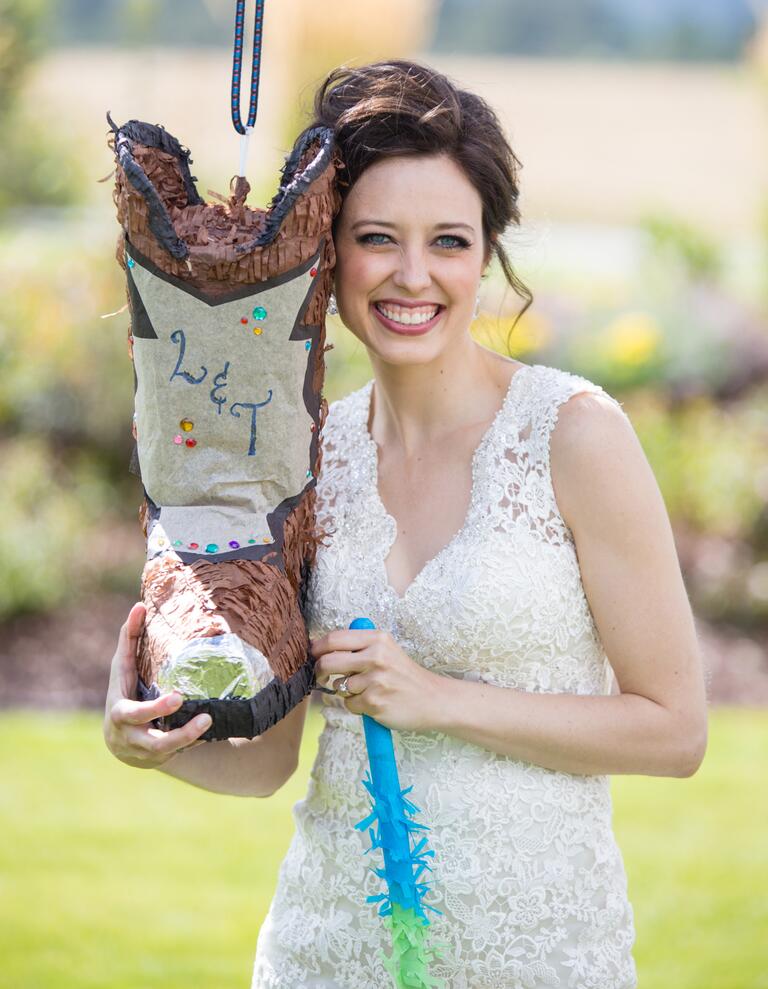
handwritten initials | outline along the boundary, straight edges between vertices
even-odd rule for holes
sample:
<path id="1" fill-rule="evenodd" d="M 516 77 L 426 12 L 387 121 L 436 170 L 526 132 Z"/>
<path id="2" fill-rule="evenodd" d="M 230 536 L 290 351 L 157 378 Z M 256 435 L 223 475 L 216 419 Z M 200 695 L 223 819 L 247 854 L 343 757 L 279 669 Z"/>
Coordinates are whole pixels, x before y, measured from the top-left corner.
<path id="1" fill-rule="evenodd" d="M 224 396 L 218 397 L 216 393 L 227 387 L 227 376 L 230 365 L 228 360 L 224 366 L 223 370 L 218 373 L 214 378 L 214 386 L 210 392 L 210 399 L 217 407 L 217 414 L 221 415 L 221 407 L 228 401 Z"/>
<path id="2" fill-rule="evenodd" d="M 240 412 L 235 410 L 242 408 L 251 410 L 251 429 L 250 444 L 248 453 L 249 457 L 255 455 L 256 449 L 256 422 L 257 410 L 266 405 L 271 401 L 273 393 L 272 389 L 269 389 L 268 398 L 264 401 L 260 403 L 235 403 L 230 407 L 230 414 L 240 419 Z"/>
<path id="3" fill-rule="evenodd" d="M 180 377 L 189 384 L 196 385 L 201 383 L 207 375 L 208 371 L 205 366 L 201 366 L 202 373 L 200 377 L 196 378 L 185 370 L 180 370 L 183 363 L 186 346 L 185 334 L 183 330 L 179 329 L 173 332 L 170 337 L 171 341 L 179 345 L 179 353 L 175 368 L 168 381 L 172 381 L 176 376 Z"/>

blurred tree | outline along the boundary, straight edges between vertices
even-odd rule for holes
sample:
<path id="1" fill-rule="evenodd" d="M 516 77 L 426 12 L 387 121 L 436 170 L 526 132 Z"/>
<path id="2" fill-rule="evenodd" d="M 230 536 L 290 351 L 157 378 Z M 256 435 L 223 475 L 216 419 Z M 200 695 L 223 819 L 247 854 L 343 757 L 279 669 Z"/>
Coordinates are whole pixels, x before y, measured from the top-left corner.
<path id="1" fill-rule="evenodd" d="M 445 51 L 551 56 L 731 60 L 740 59 L 745 43 L 755 28 L 755 16 L 748 0 L 709 0 L 705 5 L 698 0 L 665 0 L 664 4 L 652 4 L 642 0 L 516 0 L 443 0 L 435 40 L 435 49 Z"/>
<path id="2" fill-rule="evenodd" d="M 699 229 L 665 214 L 658 214 L 648 216 L 639 222 L 639 227 L 649 238 L 651 251 L 657 254 L 662 252 L 668 260 L 680 265 L 685 276 L 692 280 L 708 280 L 716 278 L 722 271 L 722 252 L 715 240 L 705 234 Z"/>
<path id="3" fill-rule="evenodd" d="M 30 205 L 65 205 L 76 199 L 79 174 L 73 159 L 65 145 L 58 146 L 44 117 L 31 119 L 20 109 L 19 96 L 28 70 L 44 48 L 42 26 L 51 6 L 49 0 L 0 0 L 0 146 L 4 150 L 0 160 L 0 219 L 8 209 Z"/>

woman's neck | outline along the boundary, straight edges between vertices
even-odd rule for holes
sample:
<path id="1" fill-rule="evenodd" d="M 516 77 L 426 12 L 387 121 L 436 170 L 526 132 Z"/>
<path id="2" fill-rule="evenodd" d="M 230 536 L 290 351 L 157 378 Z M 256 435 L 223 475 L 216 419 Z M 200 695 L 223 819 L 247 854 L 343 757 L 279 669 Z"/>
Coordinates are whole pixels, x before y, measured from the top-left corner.
<path id="1" fill-rule="evenodd" d="M 466 346 L 442 354 L 439 361 L 427 364 L 399 366 L 383 362 L 371 355 L 375 381 L 368 428 L 377 445 L 397 446 L 408 456 L 462 428 L 491 420 L 500 406 L 506 393 L 515 362 L 487 350 L 469 338 Z"/>

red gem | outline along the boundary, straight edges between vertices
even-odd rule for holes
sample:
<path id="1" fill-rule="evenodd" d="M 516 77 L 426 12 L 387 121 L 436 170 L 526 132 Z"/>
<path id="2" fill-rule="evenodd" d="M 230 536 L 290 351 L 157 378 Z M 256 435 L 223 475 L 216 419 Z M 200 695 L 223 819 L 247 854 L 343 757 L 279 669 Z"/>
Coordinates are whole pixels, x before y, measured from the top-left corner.
<path id="1" fill-rule="evenodd" d="M 317 274 L 317 268 L 315 268 L 313 267 L 310 271 L 310 273 L 311 277 L 315 277 Z"/>
<path id="2" fill-rule="evenodd" d="M 195 543 L 197 542 L 191 542 L 193 543 L 189 543 L 189 548 L 194 549 L 195 549 L 199 548 L 199 544 Z"/>
<path id="3" fill-rule="evenodd" d="M 192 448 L 196 446 L 197 445 L 197 441 L 195 439 L 191 438 L 186 440 L 186 446 L 190 448 Z"/>
<path id="4" fill-rule="evenodd" d="M 248 323 L 248 319 L 246 317 L 242 317 L 240 321 L 244 325 Z"/>
<path id="5" fill-rule="evenodd" d="M 312 423 L 310 427 L 310 428 L 313 433 L 316 429 L 316 424 L 314 423 Z"/>

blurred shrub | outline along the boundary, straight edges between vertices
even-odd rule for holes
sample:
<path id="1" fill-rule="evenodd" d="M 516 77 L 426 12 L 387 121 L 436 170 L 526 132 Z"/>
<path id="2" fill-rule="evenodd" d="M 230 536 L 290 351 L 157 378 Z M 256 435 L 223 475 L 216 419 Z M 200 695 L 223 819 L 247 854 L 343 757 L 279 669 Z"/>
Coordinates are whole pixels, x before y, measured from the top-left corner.
<path id="1" fill-rule="evenodd" d="M 33 118 L 21 110 L 18 103 L 21 87 L 30 66 L 42 50 L 43 23 L 51 4 L 46 0 L 0 0 L 0 148 L 0 218 L 9 210 L 31 206 L 58 206 L 72 203 L 80 197 L 84 184 L 84 167 L 64 138 L 57 135 L 45 107 L 40 107 L 38 116 Z"/>
<path id="2" fill-rule="evenodd" d="M 126 472 L 132 443 L 130 433 L 133 399 L 133 376 L 126 350 L 127 314 L 103 321 L 99 314 L 119 308 L 125 297 L 122 277 L 107 251 L 78 249 L 74 231 L 61 242 L 22 232 L 0 242 L 0 457 L 3 479 L 3 511 L 0 517 L 0 619 L 21 611 L 44 610 L 99 587 L 134 587 L 140 570 L 140 531 L 134 514 L 141 495 L 139 483 Z"/>
<path id="3" fill-rule="evenodd" d="M 69 451 L 66 457 L 58 457 L 44 437 L 27 434 L 0 442 L 4 481 L 3 511 L 0 517 L 0 620 L 24 612 L 48 610 L 78 596 L 107 589 L 135 590 L 141 567 L 137 541 L 126 540 L 121 530 L 126 521 L 115 517 L 115 509 L 121 507 L 98 459 L 79 451 Z"/>
<path id="4" fill-rule="evenodd" d="M 45 434 L 54 449 L 73 448 L 96 451 L 109 475 L 118 479 L 127 464 L 131 447 L 130 428 L 133 400 L 133 379 L 127 351 L 128 313 L 103 321 L 99 315 L 119 308 L 125 302 L 125 289 L 117 265 L 104 250 L 80 248 L 73 238 L 69 247 L 22 235 L 0 247 L 0 428 L 5 433 L 19 432 Z"/>

